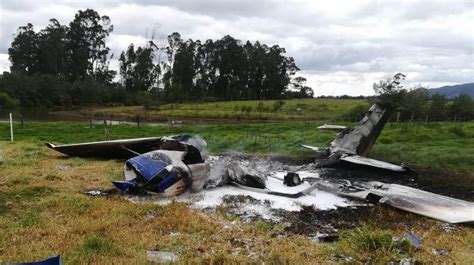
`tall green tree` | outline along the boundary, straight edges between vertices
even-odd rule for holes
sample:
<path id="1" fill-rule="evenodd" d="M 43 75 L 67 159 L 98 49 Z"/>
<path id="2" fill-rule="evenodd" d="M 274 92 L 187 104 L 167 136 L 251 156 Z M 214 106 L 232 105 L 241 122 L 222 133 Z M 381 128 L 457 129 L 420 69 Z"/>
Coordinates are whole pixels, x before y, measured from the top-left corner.
<path id="1" fill-rule="evenodd" d="M 436 93 L 437 94 L 432 95 L 427 109 L 427 114 L 430 120 L 440 121 L 445 120 L 448 116 L 448 100 L 445 95 Z"/>
<path id="2" fill-rule="evenodd" d="M 458 120 L 470 120 L 474 118 L 474 101 L 470 96 L 466 94 L 462 94 L 462 95 L 457 96 L 453 101 L 449 111 L 450 112 L 450 116 Z"/>
<path id="3" fill-rule="evenodd" d="M 106 45 L 106 39 L 113 30 L 113 25 L 110 24 L 110 18 L 107 16 L 100 16 L 95 10 L 89 9 L 84 10 L 79 10 L 76 14 L 74 19 L 69 25 L 69 30 L 67 34 L 68 40 L 68 49 L 69 55 L 68 68 L 71 80 L 80 80 L 89 77 L 99 81 L 102 80 L 109 81 L 113 78 L 114 72 L 109 70 L 109 59 L 108 54 L 110 49 Z"/>
<path id="4" fill-rule="evenodd" d="M 40 52 L 38 42 L 38 34 L 34 30 L 34 26 L 29 22 L 26 26 L 22 26 L 18 28 L 17 33 L 8 51 L 11 64 L 10 71 L 16 73 L 27 74 L 31 74 L 35 73 L 40 69 L 39 64 L 39 54 Z"/>
<path id="5" fill-rule="evenodd" d="M 430 99 L 430 96 L 426 88 L 417 87 L 407 92 L 401 106 L 403 115 L 405 116 L 404 118 L 412 121 L 416 119 L 424 119 L 427 113 L 426 112 L 428 107 L 428 103 Z"/>
<path id="6" fill-rule="evenodd" d="M 123 84 L 129 92 L 135 93 L 141 91 L 151 91 L 156 87 L 160 70 L 159 64 L 154 64 L 154 50 L 152 46 L 144 47 L 138 47 L 136 50 L 131 43 L 126 52 L 122 52 L 119 59 L 120 65 L 120 72 Z"/>
<path id="7" fill-rule="evenodd" d="M 40 69 L 38 70 L 42 73 L 51 74 L 66 74 L 67 51 L 66 48 L 67 35 L 68 27 L 59 23 L 59 21 L 53 18 L 45 29 L 41 30 L 38 35 L 39 61 Z"/>
<path id="8" fill-rule="evenodd" d="M 296 91 L 286 92 L 291 96 L 289 97 L 304 98 L 311 98 L 314 96 L 314 92 L 312 88 L 308 86 L 306 86 L 307 79 L 303 77 L 299 76 L 294 78 L 291 84 L 294 87 L 292 88 Z"/>

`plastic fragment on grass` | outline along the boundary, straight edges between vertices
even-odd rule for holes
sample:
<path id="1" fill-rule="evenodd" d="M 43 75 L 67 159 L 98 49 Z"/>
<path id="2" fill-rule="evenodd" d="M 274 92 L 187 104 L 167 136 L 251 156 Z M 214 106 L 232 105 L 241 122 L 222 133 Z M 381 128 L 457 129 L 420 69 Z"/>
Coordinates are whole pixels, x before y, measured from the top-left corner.
<path id="1" fill-rule="evenodd" d="M 422 244 L 420 239 L 410 231 L 406 231 L 404 235 L 394 240 L 395 242 L 400 243 L 405 240 L 407 240 L 412 246 L 416 248 L 420 248 Z"/>
<path id="2" fill-rule="evenodd" d="M 432 249 L 432 254 L 443 256 L 445 256 L 449 254 L 449 251 L 445 249 Z"/>
<path id="3" fill-rule="evenodd" d="M 14 263 L 12 264 L 19 265 L 60 265 L 62 264 L 61 257 L 59 256 L 53 256 L 55 257 L 50 257 L 44 260 L 33 262 L 18 263 Z"/>
<path id="4" fill-rule="evenodd" d="M 107 195 L 107 192 L 99 190 L 92 190 L 84 192 L 84 194 L 96 197 L 97 196 L 103 196 Z"/>
<path id="5" fill-rule="evenodd" d="M 152 262 L 161 263 L 171 263 L 177 261 L 179 257 L 178 255 L 172 252 L 160 251 L 147 251 L 147 257 L 148 261 Z"/>

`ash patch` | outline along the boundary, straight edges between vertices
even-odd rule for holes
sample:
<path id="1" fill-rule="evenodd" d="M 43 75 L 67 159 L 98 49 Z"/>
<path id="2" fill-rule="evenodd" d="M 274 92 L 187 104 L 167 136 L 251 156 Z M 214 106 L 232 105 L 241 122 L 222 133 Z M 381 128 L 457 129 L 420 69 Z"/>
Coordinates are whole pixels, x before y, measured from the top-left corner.
<path id="1" fill-rule="evenodd" d="M 272 209 L 272 205 L 271 201 L 267 200 L 260 200 L 248 195 L 226 195 L 222 198 L 222 202 L 218 209 L 224 213 L 233 215 L 239 217 L 243 221 L 247 223 L 252 223 L 260 221 L 265 221 L 275 223 L 281 222 L 281 217 L 276 214 L 276 210 Z"/>
<path id="2" fill-rule="evenodd" d="M 256 199 L 248 195 L 227 195 L 223 197 L 222 204 L 217 208 L 207 208 L 207 211 L 212 212 L 218 211 L 226 215 L 231 215 L 237 217 L 243 222 L 251 224 L 256 224 L 262 221 L 275 225 L 280 224 L 284 226 L 284 233 L 301 235 L 306 236 L 318 242 L 330 242 L 338 239 L 338 234 L 341 229 L 350 229 L 358 227 L 360 223 L 368 221 L 373 214 L 373 209 L 367 204 L 354 207 L 344 207 L 328 210 L 321 210 L 311 206 L 301 206 L 301 210 L 297 211 L 290 211 L 283 209 L 275 209 L 271 207 L 272 205 L 271 201 Z"/>

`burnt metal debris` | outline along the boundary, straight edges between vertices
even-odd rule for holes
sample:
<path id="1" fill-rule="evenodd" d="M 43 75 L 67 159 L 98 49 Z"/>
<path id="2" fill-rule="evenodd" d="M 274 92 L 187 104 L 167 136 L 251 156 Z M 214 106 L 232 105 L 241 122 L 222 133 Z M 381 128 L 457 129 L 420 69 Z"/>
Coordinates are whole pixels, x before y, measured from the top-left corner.
<path id="1" fill-rule="evenodd" d="M 371 149 L 375 143 L 390 115 L 389 109 L 384 108 L 377 104 L 374 104 L 363 118 L 354 129 L 340 132 L 330 144 L 329 148 L 323 148 L 306 145 L 302 145 L 316 152 L 321 159 L 317 162 L 319 166 L 324 167 L 334 166 L 342 163 L 346 163 L 400 172 L 404 172 L 408 170 L 407 168 L 389 163 L 372 159 L 367 157 Z"/>
<path id="2" fill-rule="evenodd" d="M 50 148 L 69 156 L 108 158 L 126 158 L 123 181 L 114 181 L 113 185 L 119 190 L 125 193 L 157 193 L 167 196 L 176 196 L 187 190 L 194 192 L 201 191 L 204 187 L 211 188 L 226 184 L 231 184 L 245 190 L 290 198 L 298 198 L 309 194 L 316 190 L 324 190 L 343 197 L 374 203 L 382 203 L 403 210 L 451 223 L 474 223 L 474 203 L 460 200 L 401 185 L 384 183 L 376 181 L 356 181 L 326 178 L 302 178 L 293 170 L 286 170 L 286 175 L 278 179 L 287 190 L 291 189 L 293 193 L 284 192 L 270 188 L 268 177 L 277 178 L 263 174 L 258 167 L 251 166 L 251 158 L 245 164 L 245 158 L 225 157 L 206 163 L 205 154 L 206 143 L 202 138 L 186 135 L 177 136 L 131 139 L 63 145 L 45 144 Z M 375 103 L 353 130 L 342 130 L 326 149 L 304 145 L 320 155 L 311 166 L 315 168 L 326 167 L 336 167 L 344 163 L 352 167 L 366 167 L 399 173 L 408 172 L 408 168 L 373 159 L 367 157 L 390 115 L 390 110 Z M 219 179 L 211 179 L 210 175 L 220 175 Z M 300 185 L 305 181 L 307 185 Z"/>

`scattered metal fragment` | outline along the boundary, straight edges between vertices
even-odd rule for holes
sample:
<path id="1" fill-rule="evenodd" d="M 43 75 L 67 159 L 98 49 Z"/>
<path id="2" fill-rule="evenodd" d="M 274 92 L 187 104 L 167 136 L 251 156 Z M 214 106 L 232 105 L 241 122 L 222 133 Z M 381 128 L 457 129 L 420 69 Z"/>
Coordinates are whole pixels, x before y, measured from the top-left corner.
<path id="1" fill-rule="evenodd" d="M 325 124 L 320 126 L 319 125 L 318 129 L 323 130 L 329 130 L 340 131 L 348 128 L 346 126 L 338 125 L 331 125 Z"/>
<path id="2" fill-rule="evenodd" d="M 449 254 L 449 251 L 445 249 L 432 249 L 432 254 L 443 256 L 445 256 Z"/>
<path id="3" fill-rule="evenodd" d="M 61 171 L 69 171 L 71 167 L 70 165 L 60 164 L 56 166 L 56 170 Z"/>
<path id="4" fill-rule="evenodd" d="M 309 234 L 308 236 L 314 240 L 315 241 L 321 243 L 328 243 L 333 242 L 339 239 L 339 236 L 335 233 L 332 234 L 324 233 L 317 232 L 316 234 Z"/>
<path id="5" fill-rule="evenodd" d="M 147 258 L 150 262 L 161 263 L 171 263 L 177 261 L 179 257 L 178 255 L 172 252 L 160 251 L 147 251 Z"/>
<path id="6" fill-rule="evenodd" d="M 97 196 L 104 196 L 108 194 L 107 192 L 99 190 L 92 190 L 84 192 L 84 194 L 96 197 Z"/>
<path id="7" fill-rule="evenodd" d="M 331 257 L 331 258 L 334 262 L 335 261 L 341 262 L 339 261 L 347 262 L 351 262 L 353 259 L 354 258 L 350 256 L 346 256 L 341 254 L 336 254 Z"/>
<path id="8" fill-rule="evenodd" d="M 444 232 L 449 233 L 453 233 L 459 230 L 458 229 L 456 226 L 455 226 L 449 223 L 443 223 L 441 226 Z"/>
<path id="9" fill-rule="evenodd" d="M 400 260 L 398 264 L 401 265 L 412 265 L 417 264 L 415 258 L 404 258 Z"/>

